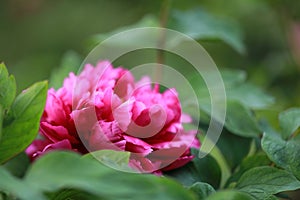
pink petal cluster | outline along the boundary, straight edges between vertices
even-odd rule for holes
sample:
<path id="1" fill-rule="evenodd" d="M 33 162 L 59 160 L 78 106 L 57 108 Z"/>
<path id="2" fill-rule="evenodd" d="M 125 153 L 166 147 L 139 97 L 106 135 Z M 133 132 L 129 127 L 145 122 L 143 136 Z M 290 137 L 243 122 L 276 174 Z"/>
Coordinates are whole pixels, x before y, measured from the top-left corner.
<path id="1" fill-rule="evenodd" d="M 55 91 L 53 88 L 49 89 L 45 109 L 40 124 L 40 137 L 33 142 L 25 151 L 32 160 L 50 151 L 59 149 L 70 150 L 83 154 L 93 151 L 104 149 L 108 149 L 131 152 L 130 163 L 131 167 L 142 172 L 152 172 L 159 173 L 162 171 L 171 170 L 182 166 L 189 162 L 193 157 L 190 152 L 191 147 L 200 147 L 199 141 L 195 139 L 196 131 L 185 131 L 181 123 L 190 122 L 190 116 L 182 114 L 179 100 L 175 89 L 169 89 L 160 94 L 158 85 L 152 87 L 151 80 L 147 77 L 142 78 L 140 81 L 136 82 L 129 71 L 120 67 L 114 68 L 109 61 L 101 61 L 95 67 L 89 64 L 85 65 L 83 71 L 77 76 L 72 73 L 64 81 L 63 87 Z"/>

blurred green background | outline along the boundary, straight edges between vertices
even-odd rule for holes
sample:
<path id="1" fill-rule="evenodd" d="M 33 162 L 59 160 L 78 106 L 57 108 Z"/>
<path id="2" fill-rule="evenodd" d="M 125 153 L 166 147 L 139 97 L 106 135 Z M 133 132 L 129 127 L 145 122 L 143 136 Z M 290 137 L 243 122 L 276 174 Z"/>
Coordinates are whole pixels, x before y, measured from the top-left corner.
<path id="1" fill-rule="evenodd" d="M 199 39 L 200 44 L 204 46 L 220 69 L 237 69 L 246 71 L 248 80 L 262 89 L 267 93 L 275 97 L 275 104 L 266 110 L 256 111 L 258 117 L 266 117 L 276 128 L 278 113 L 289 107 L 300 107 L 300 0 L 184 0 L 170 0 L 170 14 L 174 11 L 193 13 L 190 15 L 177 15 L 177 23 L 181 21 L 181 16 L 183 23 L 173 27 L 184 32 L 188 29 L 195 28 L 204 21 L 208 22 L 209 27 L 216 35 L 225 33 L 223 40 L 205 39 Z M 0 61 L 5 62 L 9 72 L 15 76 L 19 92 L 37 81 L 49 79 L 53 70 L 58 69 L 65 54 L 71 50 L 83 58 L 89 53 L 95 43 L 91 43 L 95 35 L 104 34 L 126 26 L 134 25 L 144 17 L 151 15 L 159 19 L 164 2 L 160 0 L 60 0 L 0 0 Z M 142 63 L 147 63 L 149 58 L 145 57 L 143 52 L 136 52 L 131 56 Z M 208 20 L 197 16 L 207 16 L 205 15 L 197 15 L 200 10 L 204 11 L 215 19 L 210 25 Z M 120 64 L 129 67 L 132 62 L 121 58 Z M 241 49 L 235 42 L 239 40 L 243 43 Z M 156 55 L 153 51 L 149 51 L 147 56 Z M 234 30 L 226 27 L 227 23 L 233 26 Z M 219 24 L 218 19 L 224 22 Z M 175 22 L 169 19 L 170 23 Z"/>
<path id="2" fill-rule="evenodd" d="M 83 59 L 93 47 L 88 42 L 90 38 L 96 34 L 109 32 L 115 29 L 135 23 L 146 15 L 151 14 L 159 18 L 162 2 L 158 0 L 113 0 L 109 1 L 99 0 L 82 1 L 78 0 L 53 0 L 49 1 L 43 0 L 0 0 L 0 60 L 5 62 L 10 72 L 15 75 L 19 91 L 39 80 L 48 79 L 53 69 L 58 68 L 65 53 L 70 50 L 77 52 Z M 300 106 L 300 78 L 300 5 L 299 1 L 267 0 L 204 0 L 200 1 L 192 0 L 172 0 L 170 10 L 177 10 L 186 11 L 201 8 L 218 19 L 233 21 L 240 31 L 245 48 L 245 53 L 238 52 L 224 42 L 209 40 L 204 40 L 200 42 L 207 50 L 219 68 L 244 69 L 248 75 L 248 80 L 264 89 L 276 98 L 276 104 L 262 114 L 277 118 L 277 113 L 288 107 Z"/>

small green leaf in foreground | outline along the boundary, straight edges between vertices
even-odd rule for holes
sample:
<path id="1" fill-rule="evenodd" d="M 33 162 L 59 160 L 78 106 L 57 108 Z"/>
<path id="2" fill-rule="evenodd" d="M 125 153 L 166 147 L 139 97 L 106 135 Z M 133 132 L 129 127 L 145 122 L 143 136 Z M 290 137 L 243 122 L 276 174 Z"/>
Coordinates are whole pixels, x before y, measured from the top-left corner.
<path id="1" fill-rule="evenodd" d="M 268 157 L 277 165 L 291 172 L 300 180 L 300 143 L 295 138 L 288 141 L 283 140 L 278 134 L 265 132 L 263 136 L 262 141 L 261 140 L 263 150 L 267 153 Z"/>
<path id="2" fill-rule="evenodd" d="M 16 84 L 14 76 L 8 74 L 8 72 L 4 63 L 0 63 L 0 105 L 2 105 L 2 109 L 4 110 L 8 109 L 13 102 L 14 99 L 16 94 Z"/>
<path id="3" fill-rule="evenodd" d="M 292 108 L 280 113 L 279 118 L 279 123 L 282 130 L 282 134 L 284 138 L 285 139 L 286 139 L 292 135 L 298 128 L 300 125 L 300 108 Z"/>
<path id="4" fill-rule="evenodd" d="M 67 188 L 78 189 L 103 198 L 104 199 L 124 199 L 128 198 L 134 200 L 150 200 L 154 199 L 169 200 L 195 199 L 193 194 L 187 190 L 178 183 L 170 179 L 163 177 L 158 177 L 154 175 L 126 173 L 114 170 L 103 165 L 98 161 L 90 157 L 85 157 L 83 158 L 79 155 L 72 152 L 66 152 L 58 151 L 56 152 L 52 152 L 42 157 L 34 163 L 27 173 L 24 181 L 29 185 L 41 191 L 50 193 Z"/>
<path id="5" fill-rule="evenodd" d="M 237 183 L 236 188 L 241 191 L 249 193 L 253 197 L 258 200 L 264 200 L 270 196 L 284 191 L 296 190 L 300 188 L 300 181 L 296 179 L 293 175 L 286 171 L 272 167 L 266 166 L 253 168 L 244 173 L 241 177 Z"/>
<path id="6" fill-rule="evenodd" d="M 26 172 L 27 168 L 30 166 L 30 162 L 29 158 L 25 152 L 23 152 L 19 154 L 18 155 L 11 159 L 2 166 L 13 175 L 16 177 L 23 177 Z"/>
<path id="7" fill-rule="evenodd" d="M 128 164 L 129 163 L 130 153 L 130 152 L 123 151 L 119 151 L 104 149 L 106 150 L 103 150 L 95 151 L 85 155 L 84 157 L 92 157 L 99 161 L 107 166 L 117 170 L 125 171 L 129 172 L 133 172 L 133 169 L 130 168 Z"/>
<path id="8" fill-rule="evenodd" d="M 260 135 L 261 131 L 255 118 L 251 112 L 250 110 L 240 103 L 236 101 L 228 101 L 227 104 L 227 114 L 225 122 L 225 127 L 231 132 L 237 135 L 245 137 L 256 137 Z"/>
<path id="9" fill-rule="evenodd" d="M 7 118 L 4 121 L 4 125 L 2 131 L 2 138 L 0 142 L 0 164 L 15 156 L 24 150 L 35 138 L 38 132 L 40 118 L 43 112 L 47 94 L 47 82 L 40 82 L 33 85 L 29 88 L 22 92 L 15 100 L 9 111 Z"/>
<path id="10" fill-rule="evenodd" d="M 211 195 L 211 194 L 215 193 L 215 189 L 210 185 L 206 183 L 202 182 L 198 182 L 189 187 L 189 190 L 193 191 L 196 195 L 197 194 L 198 199 L 204 199 Z"/>
<path id="11" fill-rule="evenodd" d="M 230 178 L 227 182 L 227 185 L 231 184 L 230 183 L 238 181 L 240 178 L 244 173 L 252 168 L 262 166 L 267 166 L 271 164 L 271 162 L 268 158 L 266 154 L 262 153 L 258 153 L 258 154 L 253 155 L 245 158 L 240 165 L 238 171 L 235 172 Z"/>
<path id="12" fill-rule="evenodd" d="M 2 132 L 2 127 L 4 114 L 2 106 L 0 104 L 0 140 L 1 142 Z"/>
<path id="13" fill-rule="evenodd" d="M 16 196 L 23 200 L 45 200 L 45 199 L 41 192 L 35 189 L 30 186 L 25 184 L 22 180 L 16 178 L 9 173 L 6 169 L 1 166 L 0 167 L 0 178 L 1 176 L 0 183 L 0 192 L 3 191 L 7 192 L 13 195 L 14 196 Z"/>
<path id="14" fill-rule="evenodd" d="M 47 195 L 49 199 L 54 200 L 103 200 L 103 198 L 102 197 L 98 197 L 95 195 L 89 194 L 91 193 L 84 192 L 80 190 L 68 189 L 64 189 L 57 192 L 51 193 Z"/>
<path id="15" fill-rule="evenodd" d="M 256 200 L 250 196 L 246 193 L 234 190 L 223 190 L 225 191 L 220 191 L 213 194 L 204 200 Z"/>
<path id="16" fill-rule="evenodd" d="M 184 166 L 180 168 L 176 169 L 166 172 L 166 175 L 170 176 L 174 178 L 184 185 L 186 186 L 190 186 L 195 183 L 198 182 L 205 182 L 211 185 L 215 188 L 219 188 L 221 179 L 221 171 L 220 167 L 215 159 L 211 155 L 207 155 L 203 158 L 200 159 L 198 156 L 199 152 L 193 149 L 193 150 L 195 157 L 193 160 Z"/>

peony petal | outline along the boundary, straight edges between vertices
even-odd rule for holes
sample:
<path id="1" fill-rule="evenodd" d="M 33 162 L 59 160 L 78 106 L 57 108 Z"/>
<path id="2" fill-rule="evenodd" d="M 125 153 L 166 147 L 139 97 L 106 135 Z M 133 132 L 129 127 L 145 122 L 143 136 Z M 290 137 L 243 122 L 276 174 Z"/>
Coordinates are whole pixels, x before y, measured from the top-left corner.
<path id="1" fill-rule="evenodd" d="M 133 169 L 141 173 L 148 173 L 157 172 L 157 174 L 161 174 L 159 172 L 160 167 L 160 163 L 158 162 L 152 162 L 148 159 L 144 157 L 135 155 L 133 154 L 130 159 L 129 162 L 129 166 Z"/>
<path id="2" fill-rule="evenodd" d="M 72 147 L 70 142 L 68 141 L 70 140 L 65 139 L 64 140 L 51 144 L 47 145 L 44 149 L 43 152 L 48 152 L 46 151 L 54 150 L 63 149 L 72 150 Z"/>
<path id="3" fill-rule="evenodd" d="M 171 163 L 171 164 L 167 166 L 160 170 L 164 171 L 167 171 L 182 167 L 183 166 L 185 165 L 192 160 L 193 160 L 194 156 L 190 155 L 191 156 L 184 156 L 179 158 L 175 161 Z"/>
<path id="4" fill-rule="evenodd" d="M 47 117 L 47 121 L 51 122 L 49 123 L 64 124 L 66 118 L 66 114 L 64 108 L 63 102 L 57 97 L 53 88 L 52 88 L 50 89 L 49 89 L 46 102 L 45 108 L 45 112 Z"/>
<path id="5" fill-rule="evenodd" d="M 86 140 L 88 150 L 93 151 L 104 149 L 121 150 L 125 150 L 126 141 L 125 140 L 121 135 L 122 131 L 117 127 L 116 122 L 108 122 L 100 121 L 99 123 L 95 124 L 95 125 L 92 130 L 91 134 Z"/>
<path id="6" fill-rule="evenodd" d="M 192 117 L 190 115 L 183 113 L 181 115 L 180 122 L 185 123 L 191 123 L 192 121 Z"/>
<path id="7" fill-rule="evenodd" d="M 141 153 L 141 155 L 147 155 L 153 151 L 152 148 L 153 147 L 142 140 L 138 138 L 133 137 L 125 135 L 123 136 L 126 141 L 126 148 L 125 150 L 136 153 Z"/>
<path id="8" fill-rule="evenodd" d="M 72 113 L 72 117 L 74 121 L 76 128 L 77 131 L 79 136 L 83 137 L 91 131 L 95 123 L 96 124 L 98 122 L 95 109 L 95 107 L 91 106 L 80 110 L 74 110 Z"/>
<path id="9" fill-rule="evenodd" d="M 68 133 L 68 131 L 65 127 L 61 126 L 54 126 L 46 122 L 41 122 L 40 126 L 40 130 L 43 135 L 51 141 L 53 142 L 57 142 L 63 140 L 63 139 L 67 139 L 71 141 L 73 143 L 78 143 L 77 139 Z"/>
<path id="10" fill-rule="evenodd" d="M 30 145 L 25 151 L 25 153 L 29 156 L 30 160 L 33 160 L 34 158 L 35 153 L 38 152 L 42 152 L 45 147 L 49 144 L 51 143 L 51 141 L 44 139 L 46 140 L 37 139 L 39 140 L 34 140 Z"/>
<path id="11" fill-rule="evenodd" d="M 120 106 L 113 110 L 113 115 L 120 128 L 123 132 L 126 132 L 131 121 L 132 115 L 133 99 L 131 99 L 120 105 Z"/>
<path id="12" fill-rule="evenodd" d="M 115 86 L 114 89 L 115 94 L 119 96 L 121 98 L 128 99 L 129 96 L 131 92 L 134 85 L 134 80 L 133 76 L 129 71 L 125 70 L 122 69 L 119 74 L 119 76 Z"/>
<path id="13" fill-rule="evenodd" d="M 44 154 L 54 150 L 72 150 L 72 147 L 69 141 L 65 139 L 65 140 L 60 141 L 56 143 L 49 144 L 42 149 L 37 150 L 37 151 L 32 154 L 28 154 L 29 152 L 28 153 L 26 152 L 30 157 L 31 161 L 33 161 Z M 44 142 L 41 141 L 38 141 L 35 145 L 38 145 Z M 39 148 L 41 147 L 43 146 L 39 146 Z M 74 149 L 73 151 L 75 151 Z"/>

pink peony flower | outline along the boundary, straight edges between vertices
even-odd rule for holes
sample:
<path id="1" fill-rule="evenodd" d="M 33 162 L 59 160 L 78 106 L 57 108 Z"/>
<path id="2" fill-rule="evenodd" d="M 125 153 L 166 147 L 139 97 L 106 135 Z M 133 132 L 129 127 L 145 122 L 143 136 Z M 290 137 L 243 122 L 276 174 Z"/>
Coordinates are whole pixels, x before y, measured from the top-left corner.
<path id="1" fill-rule="evenodd" d="M 161 173 L 161 171 L 171 170 L 182 166 L 189 162 L 193 157 L 190 152 L 191 147 L 200 147 L 199 141 L 195 137 L 197 131 L 185 131 L 182 124 L 184 122 L 190 122 L 190 116 L 181 114 L 181 108 L 177 93 L 175 89 L 169 89 L 160 94 L 158 84 L 152 88 L 150 78 L 144 77 L 140 82 L 135 82 L 131 73 L 127 70 L 120 67 L 114 69 L 108 61 L 103 61 L 98 63 L 95 68 L 89 64 L 85 65 L 83 71 L 77 76 L 72 73 L 64 81 L 63 87 L 57 90 L 49 89 L 45 109 L 40 124 L 40 138 L 35 140 L 27 149 L 26 152 L 32 161 L 38 157 L 50 151 L 58 149 L 72 150 L 82 154 L 97 150 L 108 149 L 131 152 L 130 162 L 129 165 L 133 168 L 141 172 L 148 172 Z"/>

